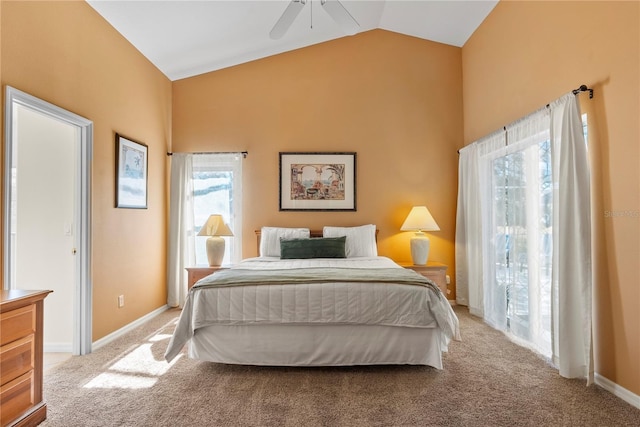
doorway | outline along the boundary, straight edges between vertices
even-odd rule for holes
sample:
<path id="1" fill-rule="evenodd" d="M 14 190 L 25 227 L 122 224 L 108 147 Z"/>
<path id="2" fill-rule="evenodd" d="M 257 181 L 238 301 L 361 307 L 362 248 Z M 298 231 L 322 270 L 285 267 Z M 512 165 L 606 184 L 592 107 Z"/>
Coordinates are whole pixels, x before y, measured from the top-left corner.
<path id="1" fill-rule="evenodd" d="M 84 118 L 13 88 L 6 87 L 3 209 L 4 215 L 4 287 L 8 289 L 49 289 L 55 291 L 45 300 L 44 321 L 44 352 L 67 352 L 79 355 L 91 352 L 91 323 L 90 242 L 90 164 L 92 148 L 92 122 Z"/>

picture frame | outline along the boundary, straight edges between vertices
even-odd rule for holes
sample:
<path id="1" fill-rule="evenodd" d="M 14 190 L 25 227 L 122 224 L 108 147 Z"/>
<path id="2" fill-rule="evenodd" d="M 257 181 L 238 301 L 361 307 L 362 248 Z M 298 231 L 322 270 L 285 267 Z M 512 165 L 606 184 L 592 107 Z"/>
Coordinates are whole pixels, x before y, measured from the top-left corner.
<path id="1" fill-rule="evenodd" d="M 279 211 L 356 211 L 356 152 L 279 152 Z"/>
<path id="2" fill-rule="evenodd" d="M 118 208 L 146 209 L 148 196 L 148 149 L 147 145 L 116 133 L 115 137 L 116 141 L 116 184 L 115 207 Z"/>

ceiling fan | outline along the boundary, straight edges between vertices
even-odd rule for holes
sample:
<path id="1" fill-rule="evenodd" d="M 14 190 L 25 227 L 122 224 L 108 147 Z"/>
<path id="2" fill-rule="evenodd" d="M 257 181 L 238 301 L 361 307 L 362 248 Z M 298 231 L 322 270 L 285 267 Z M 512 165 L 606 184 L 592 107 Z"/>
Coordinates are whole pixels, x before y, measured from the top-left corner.
<path id="1" fill-rule="evenodd" d="M 357 33 L 360 27 L 358 23 L 338 0 L 321 0 L 320 2 L 325 11 L 329 14 L 343 31 L 348 35 L 353 35 Z M 297 16 L 301 11 L 307 2 L 307 0 L 291 0 L 281 16 L 275 24 L 269 34 L 271 39 L 280 39 L 288 30 Z"/>

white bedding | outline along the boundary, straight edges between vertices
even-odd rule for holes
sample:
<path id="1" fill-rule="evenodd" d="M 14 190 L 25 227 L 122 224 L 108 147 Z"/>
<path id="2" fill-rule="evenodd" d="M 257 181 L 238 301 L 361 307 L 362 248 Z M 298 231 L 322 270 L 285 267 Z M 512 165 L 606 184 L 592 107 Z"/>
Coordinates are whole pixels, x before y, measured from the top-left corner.
<path id="1" fill-rule="evenodd" d="M 446 299 L 436 286 L 419 286 L 402 284 L 345 282 L 253 285 L 222 287 L 203 287 L 212 279 L 213 275 L 200 280 L 190 291 L 175 331 L 165 355 L 167 360 L 172 360 L 197 331 L 210 326 L 247 325 L 368 325 L 433 329 L 437 328 L 440 334 L 438 351 L 446 351 L 450 338 L 460 338 L 457 319 Z M 386 257 L 368 257 L 337 259 L 282 260 L 278 258 L 260 257 L 244 260 L 232 269 L 273 270 L 300 268 L 362 268 L 372 270 L 377 269 L 402 268 Z"/>
<path id="2" fill-rule="evenodd" d="M 442 358 L 443 347 L 439 330 L 435 328 L 411 328 L 371 325 L 322 324 L 308 325 L 266 325 L 210 326 L 198 330 L 189 343 L 189 357 L 200 360 L 220 363 L 271 366 L 338 366 L 403 364 L 432 366 L 438 369 L 443 369 Z"/>

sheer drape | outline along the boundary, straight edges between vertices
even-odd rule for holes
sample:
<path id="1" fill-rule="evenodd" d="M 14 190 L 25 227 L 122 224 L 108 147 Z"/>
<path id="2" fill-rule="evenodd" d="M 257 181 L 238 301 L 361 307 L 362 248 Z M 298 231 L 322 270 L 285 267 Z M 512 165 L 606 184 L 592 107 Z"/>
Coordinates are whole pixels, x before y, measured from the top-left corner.
<path id="1" fill-rule="evenodd" d="M 546 108 L 506 127 L 505 134 L 507 145 L 489 150 L 480 159 L 480 174 L 482 206 L 483 252 L 487 254 L 484 269 L 484 289 L 485 320 L 495 328 L 508 331 L 527 342 L 543 354 L 550 356 L 550 327 L 542 328 L 540 322 L 550 322 L 550 308 L 548 297 L 550 293 L 551 247 L 544 248 L 545 237 L 550 237 L 551 193 L 551 180 L 549 140 L 549 113 Z M 539 306 L 547 301 L 546 307 Z"/>
<path id="2" fill-rule="evenodd" d="M 495 328 L 506 331 L 536 350 L 552 358 L 564 377 L 590 376 L 591 368 L 591 290 L 589 173 L 586 149 L 577 101 L 573 94 L 568 94 L 545 108 L 509 126 L 505 130 L 478 141 L 461 150 L 460 159 L 456 244 L 457 303 L 468 304 L 472 313 L 480 315 Z"/>
<path id="3" fill-rule="evenodd" d="M 484 312 L 483 279 L 483 246 L 481 206 L 480 165 L 480 158 L 490 152 L 505 146 L 506 140 L 503 131 L 491 135 L 482 140 L 465 147 L 460 151 L 459 184 L 458 191 L 455 257 L 456 255 L 456 297 L 457 303 L 468 306 L 471 313 L 482 317 Z"/>
<path id="4" fill-rule="evenodd" d="M 187 274 L 185 268 L 189 266 L 195 265 L 195 253 L 193 215 L 192 155 L 188 154 L 173 153 L 171 160 L 169 230 L 168 270 L 167 275 L 168 305 L 172 307 L 183 306 L 187 292 Z"/>

